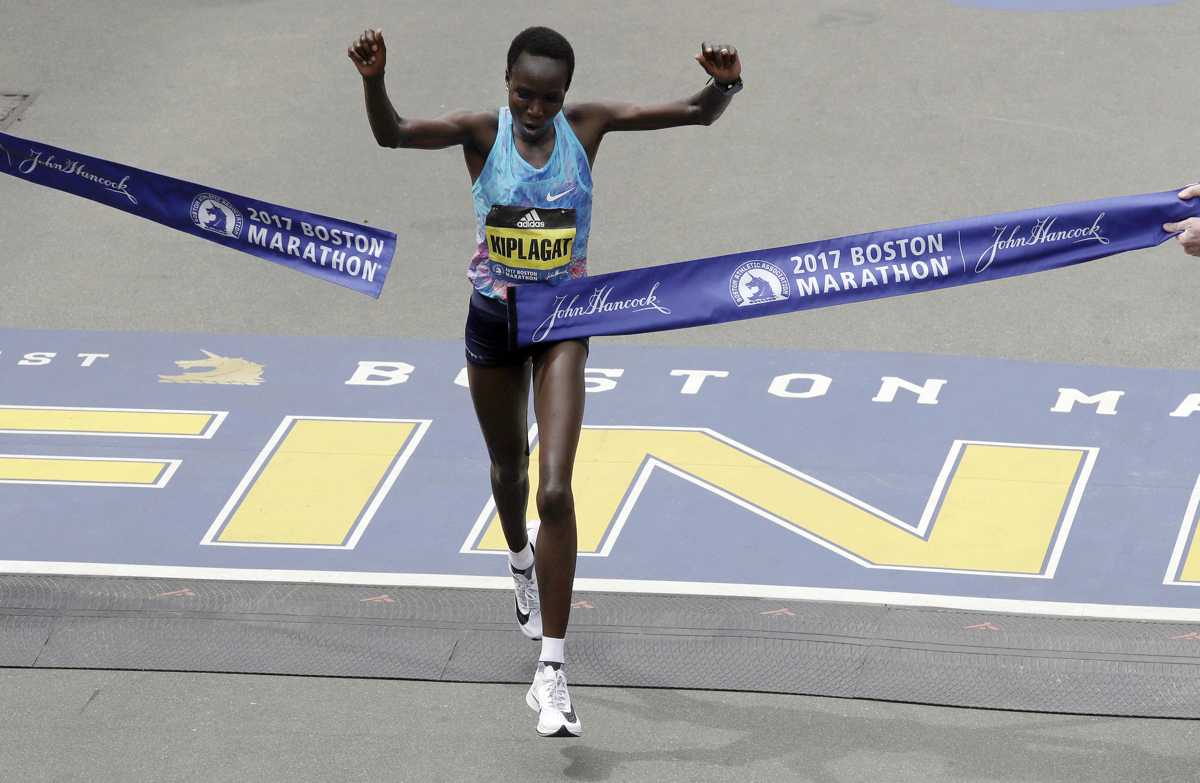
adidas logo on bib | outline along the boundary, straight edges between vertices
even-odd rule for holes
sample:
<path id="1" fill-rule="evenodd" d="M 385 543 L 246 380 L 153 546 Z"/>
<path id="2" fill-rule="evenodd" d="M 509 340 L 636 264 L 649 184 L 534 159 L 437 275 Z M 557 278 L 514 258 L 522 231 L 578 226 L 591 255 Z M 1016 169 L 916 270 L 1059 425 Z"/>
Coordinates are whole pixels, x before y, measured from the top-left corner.
<path id="1" fill-rule="evenodd" d="M 538 214 L 536 210 L 531 210 L 518 221 L 515 225 L 519 228 L 545 228 L 545 223 Z"/>

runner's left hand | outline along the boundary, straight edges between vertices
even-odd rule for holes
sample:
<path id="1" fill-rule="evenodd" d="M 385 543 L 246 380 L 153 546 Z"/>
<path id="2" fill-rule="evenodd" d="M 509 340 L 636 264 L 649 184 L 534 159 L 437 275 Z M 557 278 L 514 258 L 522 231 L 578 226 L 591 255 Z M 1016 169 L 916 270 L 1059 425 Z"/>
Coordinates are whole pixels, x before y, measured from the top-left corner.
<path id="1" fill-rule="evenodd" d="M 701 53 L 694 57 L 715 81 L 729 83 L 735 81 L 741 74 L 741 64 L 735 47 L 727 44 L 712 44 L 704 41 L 701 48 Z"/>
<path id="2" fill-rule="evenodd" d="M 1177 238 L 1185 251 L 1189 254 L 1195 256 L 1200 256 L 1200 218 L 1193 217 L 1181 222 L 1164 224 L 1163 229 L 1168 232 L 1182 232 Z M 1200 185 L 1193 185 L 1178 193 L 1180 199 L 1189 199 L 1200 195 Z"/>

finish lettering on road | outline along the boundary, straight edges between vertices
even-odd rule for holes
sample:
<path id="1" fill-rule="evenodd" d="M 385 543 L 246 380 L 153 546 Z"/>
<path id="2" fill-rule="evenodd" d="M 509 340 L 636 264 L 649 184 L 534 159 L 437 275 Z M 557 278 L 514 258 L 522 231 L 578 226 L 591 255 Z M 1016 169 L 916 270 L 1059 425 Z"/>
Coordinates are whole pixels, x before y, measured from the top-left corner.
<path id="1" fill-rule="evenodd" d="M 228 413 L 222 411 L 195 411 L 106 408 L 25 406 L 0 405 L 0 433 L 35 435 L 82 435 L 211 439 Z"/>
<path id="2" fill-rule="evenodd" d="M 37 484 L 102 487 L 135 487 L 164 488 L 180 464 L 181 460 L 166 460 L 119 458 L 91 458 L 68 456 L 51 456 L 0 454 L 0 483 L 13 484 Z"/>
<path id="3" fill-rule="evenodd" d="M 27 435 L 48 435 L 210 439 L 226 416 L 226 412 L 2 405 L 0 409 L 0 433 Z M 182 463 L 179 459 L 134 458 L 58 455 L 0 454 L 0 483 L 93 487 L 164 488 Z"/>
<path id="4" fill-rule="evenodd" d="M 1200 477 L 1198 477 L 1190 498 L 1164 580 L 1165 585 L 1181 585 L 1200 586 L 1200 546 L 1197 541 L 1198 515 L 1200 511 Z"/>
<path id="5" fill-rule="evenodd" d="M 1082 447 L 954 441 L 919 523 L 911 526 L 835 488 L 708 428 L 584 427 L 576 456 L 574 486 L 580 554 L 608 556 L 654 470 L 676 475 L 865 567 L 1052 577 L 1098 450 Z M 481 536 L 478 522 L 463 551 L 508 551 L 491 502 L 479 521 L 488 523 Z M 530 459 L 531 498 L 536 496 L 538 453 L 536 445 Z"/>
<path id="6" fill-rule="evenodd" d="M 430 424 L 429 420 L 369 419 L 287 416 L 249 469 L 203 540 L 203 544 L 353 549 Z"/>

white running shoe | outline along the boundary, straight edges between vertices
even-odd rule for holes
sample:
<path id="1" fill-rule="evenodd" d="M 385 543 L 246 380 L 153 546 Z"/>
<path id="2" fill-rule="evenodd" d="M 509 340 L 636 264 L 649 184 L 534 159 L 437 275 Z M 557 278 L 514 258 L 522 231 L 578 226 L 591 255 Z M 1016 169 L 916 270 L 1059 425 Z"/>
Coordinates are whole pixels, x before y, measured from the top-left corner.
<path id="1" fill-rule="evenodd" d="M 573 709 L 567 687 L 566 678 L 561 666 L 557 667 L 539 662 L 533 683 L 528 691 L 526 701 L 530 708 L 540 713 L 536 731 L 543 737 L 570 736 L 578 737 L 581 733 L 581 722 Z"/>
<path id="2" fill-rule="evenodd" d="M 540 609 L 539 593 L 536 578 L 535 568 L 532 564 L 527 570 L 519 571 L 510 564 L 510 571 L 514 579 L 516 612 L 519 626 L 524 635 L 533 640 L 540 640 L 542 636 L 542 619 Z M 531 547 L 536 546 L 536 538 L 541 523 L 537 520 L 531 520 L 527 526 L 528 535 Z"/>

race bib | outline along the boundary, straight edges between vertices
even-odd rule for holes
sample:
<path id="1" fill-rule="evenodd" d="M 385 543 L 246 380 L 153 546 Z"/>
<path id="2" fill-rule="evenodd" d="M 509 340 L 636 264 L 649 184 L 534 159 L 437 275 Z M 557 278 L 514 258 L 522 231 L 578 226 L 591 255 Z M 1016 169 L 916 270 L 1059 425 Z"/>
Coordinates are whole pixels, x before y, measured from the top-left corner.
<path id="1" fill-rule="evenodd" d="M 556 284 L 569 278 L 569 265 L 576 232 L 575 209 L 544 209 L 495 205 L 491 208 L 486 217 L 485 223 L 492 278 L 512 284 L 543 282 Z"/>

